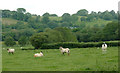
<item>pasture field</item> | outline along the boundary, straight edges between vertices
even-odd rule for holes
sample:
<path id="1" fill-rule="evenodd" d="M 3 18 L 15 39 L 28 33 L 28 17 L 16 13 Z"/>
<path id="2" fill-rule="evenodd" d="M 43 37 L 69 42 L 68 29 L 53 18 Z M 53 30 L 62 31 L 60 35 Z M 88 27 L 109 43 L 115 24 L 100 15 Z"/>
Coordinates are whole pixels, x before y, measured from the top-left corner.
<path id="1" fill-rule="evenodd" d="M 109 47 L 107 48 L 107 52 L 106 54 L 102 54 L 101 48 L 98 49 L 97 47 L 89 48 L 70 48 L 70 55 L 69 57 L 66 53 L 65 56 L 61 54 L 59 49 L 54 49 L 30 50 L 20 50 L 20 47 L 11 47 L 14 48 L 16 50 L 14 55 L 10 54 L 9 55 L 6 49 L 3 49 L 2 52 L 2 70 L 5 71 L 118 71 L 118 47 Z M 43 51 L 44 56 L 43 57 L 39 57 L 37 58 L 33 57 L 35 53 L 40 53 L 38 52 Z"/>

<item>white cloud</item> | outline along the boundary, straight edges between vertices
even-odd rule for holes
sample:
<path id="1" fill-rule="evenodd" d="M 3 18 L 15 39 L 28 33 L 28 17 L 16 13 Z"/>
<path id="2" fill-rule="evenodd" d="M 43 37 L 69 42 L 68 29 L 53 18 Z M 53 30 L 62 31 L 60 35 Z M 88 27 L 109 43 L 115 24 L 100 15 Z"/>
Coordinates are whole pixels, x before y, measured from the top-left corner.
<path id="1" fill-rule="evenodd" d="M 94 11 L 98 11 L 113 10 L 117 11 L 118 9 L 118 1 L 120 0 L 2 0 L 0 5 L 1 9 L 5 9 L 16 10 L 18 8 L 24 8 L 29 12 L 33 14 L 37 14 L 41 15 L 46 12 L 53 13 L 54 13 L 60 16 L 64 13 L 66 13 L 64 12 L 68 13 L 72 14 L 77 12 L 78 10 L 83 9 L 87 9 L 89 12 Z"/>

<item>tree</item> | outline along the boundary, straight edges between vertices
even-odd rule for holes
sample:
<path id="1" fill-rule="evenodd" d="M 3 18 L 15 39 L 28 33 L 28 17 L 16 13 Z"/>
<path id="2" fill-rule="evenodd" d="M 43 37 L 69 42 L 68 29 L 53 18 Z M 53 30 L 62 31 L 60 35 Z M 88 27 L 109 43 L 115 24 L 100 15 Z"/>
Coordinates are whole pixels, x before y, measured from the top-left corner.
<path id="1" fill-rule="evenodd" d="M 40 20 L 40 15 L 38 15 L 35 20 L 35 22 L 39 22 Z"/>
<path id="2" fill-rule="evenodd" d="M 9 37 L 5 38 L 5 42 L 4 42 L 6 46 L 12 46 L 16 44 L 16 43 L 12 37 L 8 36 Z"/>
<path id="3" fill-rule="evenodd" d="M 24 21 L 28 22 L 29 18 L 31 18 L 31 14 L 27 12 L 28 13 L 25 13 L 24 17 Z"/>
<path id="4" fill-rule="evenodd" d="M 2 17 L 4 18 L 8 18 L 12 15 L 11 14 L 10 10 L 2 10 Z"/>
<path id="5" fill-rule="evenodd" d="M 86 21 L 86 18 L 85 17 L 81 17 L 81 21 Z"/>
<path id="6" fill-rule="evenodd" d="M 55 28 L 54 29 L 54 30 L 59 31 L 62 37 L 63 37 L 62 42 L 77 42 L 77 39 L 74 33 L 72 33 L 70 29 L 61 27 L 57 27 Z"/>
<path id="7" fill-rule="evenodd" d="M 69 13 L 64 13 L 62 16 L 62 21 L 69 22 L 71 21 L 71 18 Z"/>
<path id="8" fill-rule="evenodd" d="M 49 18 L 50 14 L 47 12 L 42 15 L 43 16 L 48 16 Z"/>
<path id="9" fill-rule="evenodd" d="M 26 45 L 28 41 L 27 37 L 23 36 L 21 36 L 18 41 L 18 44 L 21 46 L 25 46 Z"/>
<path id="10" fill-rule="evenodd" d="M 19 13 L 23 13 L 23 15 L 26 11 L 26 9 L 22 8 L 18 8 L 17 11 Z"/>
<path id="11" fill-rule="evenodd" d="M 82 16 L 87 16 L 88 15 L 88 11 L 86 9 L 82 9 L 78 11 L 77 14 L 77 15 Z"/>
<path id="12" fill-rule="evenodd" d="M 78 20 L 78 16 L 75 14 L 74 13 L 71 17 L 72 24 L 73 23 L 74 23 Z"/>
<path id="13" fill-rule="evenodd" d="M 55 14 L 50 14 L 50 16 L 57 17 L 59 17 Z"/>
<path id="14" fill-rule="evenodd" d="M 42 32 L 40 33 L 39 33 L 35 35 L 33 35 L 30 39 L 30 43 L 31 41 L 32 46 L 36 47 L 34 48 L 36 49 L 40 48 L 42 45 L 43 44 L 48 42 L 47 39 L 47 35 L 44 35 L 46 34 Z"/>
<path id="15" fill-rule="evenodd" d="M 118 38 L 118 34 L 115 32 L 118 31 L 118 22 L 110 22 L 112 23 L 108 23 L 103 29 L 103 36 L 104 38 L 102 39 L 109 41 L 109 40 L 113 40 L 118 39 L 117 36 Z"/>
<path id="16" fill-rule="evenodd" d="M 48 16 L 43 16 L 42 21 L 42 23 L 46 24 L 50 21 Z"/>
<path id="17" fill-rule="evenodd" d="M 48 22 L 48 26 L 51 28 L 54 28 L 58 26 L 57 22 L 54 20 Z"/>
<path id="18" fill-rule="evenodd" d="M 63 38 L 63 37 L 60 32 L 53 29 L 47 28 L 46 27 L 45 32 L 46 34 L 48 38 L 47 37 L 48 43 L 49 43 L 62 42 Z"/>

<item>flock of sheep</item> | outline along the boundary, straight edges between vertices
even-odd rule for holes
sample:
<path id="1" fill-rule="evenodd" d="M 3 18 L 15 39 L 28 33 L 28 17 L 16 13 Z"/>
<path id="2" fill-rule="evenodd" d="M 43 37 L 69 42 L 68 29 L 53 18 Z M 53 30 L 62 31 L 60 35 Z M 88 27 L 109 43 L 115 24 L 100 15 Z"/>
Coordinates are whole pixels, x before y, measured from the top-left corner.
<path id="1" fill-rule="evenodd" d="M 69 57 L 70 52 L 70 49 L 68 48 L 59 47 L 61 53 L 64 55 L 64 53 L 67 53 Z M 105 41 L 102 45 L 102 53 L 105 54 L 107 50 L 107 44 L 105 44 Z M 34 54 L 34 57 L 39 57 L 43 56 L 43 52 L 42 51 L 39 53 Z M 12 48 L 6 50 L 8 50 L 8 53 L 10 53 L 14 54 L 15 50 L 16 49 L 10 49 Z"/>

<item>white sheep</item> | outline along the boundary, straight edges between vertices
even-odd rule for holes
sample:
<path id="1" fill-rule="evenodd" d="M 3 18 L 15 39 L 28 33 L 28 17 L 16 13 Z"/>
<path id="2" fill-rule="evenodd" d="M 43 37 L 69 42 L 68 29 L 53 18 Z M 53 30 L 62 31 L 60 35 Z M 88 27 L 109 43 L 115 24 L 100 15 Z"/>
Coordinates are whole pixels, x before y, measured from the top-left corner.
<path id="1" fill-rule="evenodd" d="M 103 54 L 105 54 L 107 50 L 107 43 L 106 45 L 104 41 L 103 43 L 105 44 L 102 44 L 102 50 Z"/>
<path id="2" fill-rule="evenodd" d="M 16 49 L 7 49 L 8 51 L 8 53 L 10 53 L 14 54 L 15 50 Z"/>
<path id="3" fill-rule="evenodd" d="M 34 57 L 39 57 L 43 56 L 43 52 L 42 51 L 39 53 L 34 54 Z"/>
<path id="4" fill-rule="evenodd" d="M 60 50 L 63 55 L 65 54 L 63 53 L 68 53 L 69 56 L 70 50 L 71 49 L 67 48 L 59 47 Z"/>

